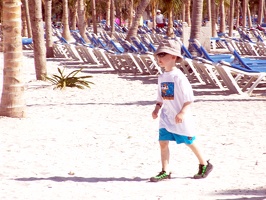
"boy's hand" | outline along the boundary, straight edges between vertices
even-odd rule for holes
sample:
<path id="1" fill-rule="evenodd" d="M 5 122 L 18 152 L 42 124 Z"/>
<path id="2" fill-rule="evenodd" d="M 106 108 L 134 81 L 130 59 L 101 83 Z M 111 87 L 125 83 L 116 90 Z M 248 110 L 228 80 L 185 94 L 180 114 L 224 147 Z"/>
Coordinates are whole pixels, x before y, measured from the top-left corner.
<path id="1" fill-rule="evenodd" d="M 154 110 L 152 113 L 153 120 L 154 118 L 155 120 L 158 116 L 158 111 Z"/>
<path id="2" fill-rule="evenodd" d="M 155 106 L 155 108 L 153 112 L 152 111 L 152 115 L 153 119 L 156 119 L 158 117 L 158 113 L 161 107 L 162 107 L 162 103 L 157 102 Z"/>

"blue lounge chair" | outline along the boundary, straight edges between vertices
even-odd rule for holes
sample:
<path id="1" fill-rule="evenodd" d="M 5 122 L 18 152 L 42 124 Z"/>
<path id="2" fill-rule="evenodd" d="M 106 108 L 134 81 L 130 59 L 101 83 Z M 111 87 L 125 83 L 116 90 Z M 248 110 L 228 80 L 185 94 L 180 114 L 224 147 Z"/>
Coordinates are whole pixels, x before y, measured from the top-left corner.
<path id="1" fill-rule="evenodd" d="M 212 62 L 216 62 L 216 63 L 222 60 L 227 60 L 225 61 L 229 62 L 233 61 L 234 58 L 232 54 L 223 54 L 209 55 L 209 54 L 206 50 L 200 43 L 198 40 L 194 39 L 193 39 L 189 41 L 192 46 L 196 51 L 198 55 L 198 57 L 201 57 Z"/>
<path id="2" fill-rule="evenodd" d="M 224 41 L 226 45 L 231 53 L 232 54 L 227 54 L 209 55 L 207 52 L 204 48 L 204 47 L 200 45 L 200 44 L 197 40 L 193 40 L 192 43 L 193 47 L 202 55 L 201 57 L 214 63 L 218 63 L 222 61 L 224 61 L 236 66 L 239 65 L 247 69 L 251 70 L 255 70 L 256 72 L 260 71 L 264 71 L 266 69 L 262 69 L 266 66 L 266 60 L 261 59 L 243 58 L 239 55 L 237 51 L 232 47 L 232 45 L 225 40 Z M 264 66 L 260 66 L 260 68 L 259 69 L 255 69 L 260 65 L 264 65 Z"/>
<path id="3" fill-rule="evenodd" d="M 105 41 L 102 37 L 100 37 L 94 33 L 91 34 L 92 40 L 93 40 L 97 47 L 105 49 L 108 49 L 109 48 L 108 44 L 109 45 L 107 41 L 106 43 L 106 39 Z"/>
<path id="4" fill-rule="evenodd" d="M 251 39 L 247 33 L 241 28 L 238 28 L 238 32 L 240 36 L 240 39 L 243 41 L 252 42 L 253 43 L 252 39 Z"/>
<path id="5" fill-rule="evenodd" d="M 134 53 L 138 53 L 138 51 L 137 47 L 136 47 L 128 41 L 122 38 L 119 38 L 119 42 L 125 50 L 125 52 Z"/>
<path id="6" fill-rule="evenodd" d="M 83 37 L 82 37 L 78 31 L 73 31 L 71 32 L 74 39 L 75 39 L 78 44 L 83 44 L 81 45 L 86 46 L 92 48 L 94 47 L 94 45 L 90 43 L 87 43 Z"/>
<path id="7" fill-rule="evenodd" d="M 143 35 L 141 35 L 141 39 L 145 46 L 149 48 L 147 49 L 151 52 L 155 52 L 157 48 L 155 46 L 148 38 Z"/>
<path id="8" fill-rule="evenodd" d="M 231 92 L 241 94 L 245 93 L 249 95 L 249 97 L 252 93 L 260 84 L 265 82 L 264 80 L 266 77 L 266 73 L 264 72 L 256 72 L 247 70 L 242 68 L 243 67 L 237 68 L 229 63 L 220 63 L 215 66 L 218 72 L 226 85 Z"/>
<path id="9" fill-rule="evenodd" d="M 264 40 L 257 29 L 254 28 L 250 30 L 252 31 L 252 32 L 255 37 L 256 37 L 258 43 L 259 42 L 264 42 Z"/>
<path id="10" fill-rule="evenodd" d="M 96 38 L 93 38 L 92 34 L 90 32 L 86 31 L 85 33 L 87 37 L 90 41 L 93 46 L 96 47 L 98 46 L 98 42 L 94 39 Z"/>
<path id="11" fill-rule="evenodd" d="M 153 55 L 153 52 L 149 51 L 148 47 L 143 43 L 136 37 L 132 37 L 130 38 L 132 42 L 138 49 L 139 51 L 137 52 L 141 54 L 152 53 Z"/>
<path id="12" fill-rule="evenodd" d="M 33 43 L 33 42 L 32 38 L 22 38 L 22 45 L 29 45 Z"/>
<path id="13" fill-rule="evenodd" d="M 247 70 L 247 72 L 266 72 L 266 60 L 261 59 L 243 58 L 239 55 L 239 53 L 233 48 L 231 44 L 226 41 L 225 43 L 230 51 L 233 53 L 234 57 L 235 57 L 234 62 L 231 63 L 233 67 L 237 68 L 242 67 L 243 70 Z"/>

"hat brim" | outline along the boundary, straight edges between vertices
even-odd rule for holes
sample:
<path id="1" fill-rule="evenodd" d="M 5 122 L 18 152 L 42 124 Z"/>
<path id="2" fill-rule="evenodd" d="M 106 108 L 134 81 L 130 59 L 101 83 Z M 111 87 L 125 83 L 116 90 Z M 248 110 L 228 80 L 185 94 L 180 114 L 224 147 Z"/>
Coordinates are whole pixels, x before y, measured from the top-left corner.
<path id="1" fill-rule="evenodd" d="M 183 60 L 183 56 L 181 55 L 179 51 L 174 51 L 173 49 L 166 46 L 162 46 L 164 47 L 159 47 L 155 53 L 154 54 L 156 55 L 160 53 L 167 53 L 178 57 L 178 58 Z"/>

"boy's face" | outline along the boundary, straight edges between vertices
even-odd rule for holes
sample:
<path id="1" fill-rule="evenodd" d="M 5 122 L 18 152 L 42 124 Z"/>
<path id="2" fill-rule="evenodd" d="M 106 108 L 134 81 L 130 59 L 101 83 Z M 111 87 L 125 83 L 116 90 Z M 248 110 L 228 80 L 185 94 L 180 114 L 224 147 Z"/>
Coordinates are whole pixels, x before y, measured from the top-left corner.
<path id="1" fill-rule="evenodd" d="M 160 53 L 156 55 L 157 61 L 160 66 L 161 67 L 165 69 L 165 71 L 171 71 L 174 66 L 175 68 L 175 64 L 176 62 L 177 56 L 172 55 L 164 52 Z"/>

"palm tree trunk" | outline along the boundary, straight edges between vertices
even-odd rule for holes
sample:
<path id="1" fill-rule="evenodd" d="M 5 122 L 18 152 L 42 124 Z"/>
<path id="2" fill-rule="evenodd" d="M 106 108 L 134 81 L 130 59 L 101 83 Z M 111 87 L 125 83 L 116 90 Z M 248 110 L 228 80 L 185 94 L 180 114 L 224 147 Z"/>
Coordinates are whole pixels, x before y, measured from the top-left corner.
<path id="1" fill-rule="evenodd" d="M 111 0 L 107 0 L 106 3 L 107 6 L 106 7 L 107 11 L 106 9 L 106 25 L 109 26 L 110 26 L 110 12 L 111 12 L 110 8 L 111 4 Z"/>
<path id="2" fill-rule="evenodd" d="M 114 0 L 111 0 L 110 10 L 111 8 L 110 16 L 110 20 L 111 32 L 110 37 L 113 37 L 113 35 L 115 31 L 114 21 L 115 21 L 114 6 Z"/>
<path id="3" fill-rule="evenodd" d="M 236 1 L 232 0 L 230 2 L 230 11 L 229 16 L 230 14 L 229 19 L 229 37 L 232 37 L 233 35 L 234 20 L 234 14 L 235 6 L 234 8 L 235 2 Z"/>
<path id="4" fill-rule="evenodd" d="M 225 13 L 224 0 L 220 0 L 220 30 L 219 28 L 220 33 L 225 33 L 226 29 L 225 18 Z"/>
<path id="5" fill-rule="evenodd" d="M 25 6 L 26 5 L 22 4 L 21 9 L 21 13 L 22 13 L 21 17 L 22 23 L 22 37 L 27 37 L 28 33 L 27 30 L 27 26 L 26 13 Z"/>
<path id="6" fill-rule="evenodd" d="M 211 24 L 211 34 L 212 32 L 211 36 L 213 37 L 216 37 L 217 36 L 217 32 L 216 28 L 217 24 L 217 16 L 216 7 L 215 0 L 211 0 L 211 11 L 212 9 L 211 14 L 211 19 L 212 17 Z"/>
<path id="7" fill-rule="evenodd" d="M 207 19 L 210 23 L 211 21 L 211 0 L 207 0 L 207 14 L 208 12 L 207 17 Z"/>
<path id="8" fill-rule="evenodd" d="M 242 27 L 246 27 L 247 22 L 246 24 L 247 14 L 247 0 L 243 0 L 242 3 L 243 1 L 242 8 Z"/>
<path id="9" fill-rule="evenodd" d="M 63 31 L 62 35 L 66 41 L 71 41 L 72 37 L 71 36 L 69 25 L 69 16 L 68 12 L 69 14 L 68 5 L 68 0 L 63 0 L 63 17 L 62 21 L 63 27 Z"/>
<path id="10" fill-rule="evenodd" d="M 84 0 L 78 0 L 78 20 L 79 18 L 78 23 L 78 28 L 82 37 L 86 40 L 87 40 L 87 38 L 85 34 L 86 30 L 85 14 L 85 11 Z"/>
<path id="11" fill-rule="evenodd" d="M 45 26 L 46 44 L 46 57 L 49 58 L 54 57 L 53 50 L 53 46 L 52 29 L 52 24 L 51 20 L 52 14 L 52 0 L 46 0 L 45 3 Z"/>
<path id="12" fill-rule="evenodd" d="M 152 3 L 152 22 L 153 20 L 152 27 L 153 29 L 152 30 L 154 34 L 156 27 L 156 22 L 155 24 L 156 20 L 156 2 L 153 0 Z"/>
<path id="13" fill-rule="evenodd" d="M 77 1 L 71 1 L 71 3 L 69 5 L 69 11 L 71 24 L 70 25 L 71 29 L 70 27 L 71 30 L 76 30 L 77 28 L 76 24 L 77 26 Z"/>
<path id="14" fill-rule="evenodd" d="M 141 0 L 140 4 L 138 5 L 137 10 L 135 16 L 135 18 L 132 25 L 129 30 L 127 35 L 126 40 L 130 41 L 130 39 L 133 35 L 135 37 L 137 36 L 137 32 L 139 24 L 141 17 L 143 14 L 143 13 L 148 5 L 149 5 L 150 1 L 151 0 Z"/>
<path id="15" fill-rule="evenodd" d="M 172 38 L 174 37 L 173 26 L 173 8 L 174 4 L 173 0 L 171 0 L 170 2 L 169 0 L 167 7 L 168 16 L 168 20 L 167 35 L 168 37 Z"/>
<path id="16" fill-rule="evenodd" d="M 192 15 L 192 22 L 191 27 L 190 40 L 196 39 L 200 41 L 200 37 L 202 22 L 202 16 L 203 4 L 203 0 L 193 0 Z M 190 46 L 188 47 L 192 54 L 193 55 L 195 54 L 195 50 Z"/>
<path id="17" fill-rule="evenodd" d="M 263 22 L 266 22 L 266 13 L 265 11 L 263 16 L 265 16 L 263 18 Z M 266 12 L 266 4 L 264 2 L 263 7 Z"/>
<path id="18" fill-rule="evenodd" d="M 195 39 L 200 40 L 200 32 L 202 24 L 202 16 L 203 4 L 203 0 L 194 0 L 193 2 L 192 15 L 192 19 L 191 32 L 190 39 Z"/>
<path id="19" fill-rule="evenodd" d="M 248 22 L 249 28 L 252 28 L 253 24 L 252 26 L 252 22 L 250 10 L 249 3 L 247 3 L 247 8 Z"/>
<path id="20" fill-rule="evenodd" d="M 191 19 L 190 14 L 191 0 L 186 0 L 184 4 L 185 4 L 185 20 L 190 28 L 191 25 Z"/>
<path id="21" fill-rule="evenodd" d="M 25 6 L 26 18 L 27 24 L 28 38 L 32 38 L 32 31 L 30 19 L 29 7 L 28 0 L 23 0 L 24 6 Z"/>
<path id="22" fill-rule="evenodd" d="M 259 7 L 258 20 L 258 24 L 261 24 L 262 22 L 263 17 L 264 5 L 264 0 L 259 0 Z"/>
<path id="23" fill-rule="evenodd" d="M 95 0 L 91 0 L 92 6 L 92 17 L 93 27 L 93 31 L 96 35 L 97 33 L 97 29 L 96 14 L 96 9 Z"/>
<path id="24" fill-rule="evenodd" d="M 42 16 L 42 1 L 40 0 L 29 0 L 30 5 L 30 14 L 32 29 L 33 40 L 34 52 L 34 59 L 35 65 L 36 79 L 39 80 L 45 80 L 46 74 L 47 76 L 46 61 L 46 51 L 44 39 L 44 30 Z"/>
<path id="25" fill-rule="evenodd" d="M 184 10 L 186 9 L 185 2 L 182 6 L 182 18 L 181 18 L 183 23 L 184 21 L 185 23 L 185 15 L 186 11 Z"/>
<path id="26" fill-rule="evenodd" d="M 129 0 L 129 12 L 128 23 L 128 27 L 131 27 L 133 20 L 133 11 L 134 13 L 133 4 L 133 0 Z"/>
<path id="27" fill-rule="evenodd" d="M 236 22 L 235 27 L 238 28 L 240 23 L 240 0 L 236 0 L 236 6 L 235 4 L 236 10 L 235 8 L 236 14 Z"/>
<path id="28" fill-rule="evenodd" d="M 1 100 L 0 111 L 0 115 L 9 117 L 20 118 L 25 117 L 25 107 L 26 109 L 24 98 L 24 86 L 21 67 L 22 63 L 22 48 L 21 25 L 21 0 L 4 0 L 2 6 L 3 4 L 3 17 L 2 26 L 3 34 L 4 56 L 3 84 Z"/>

